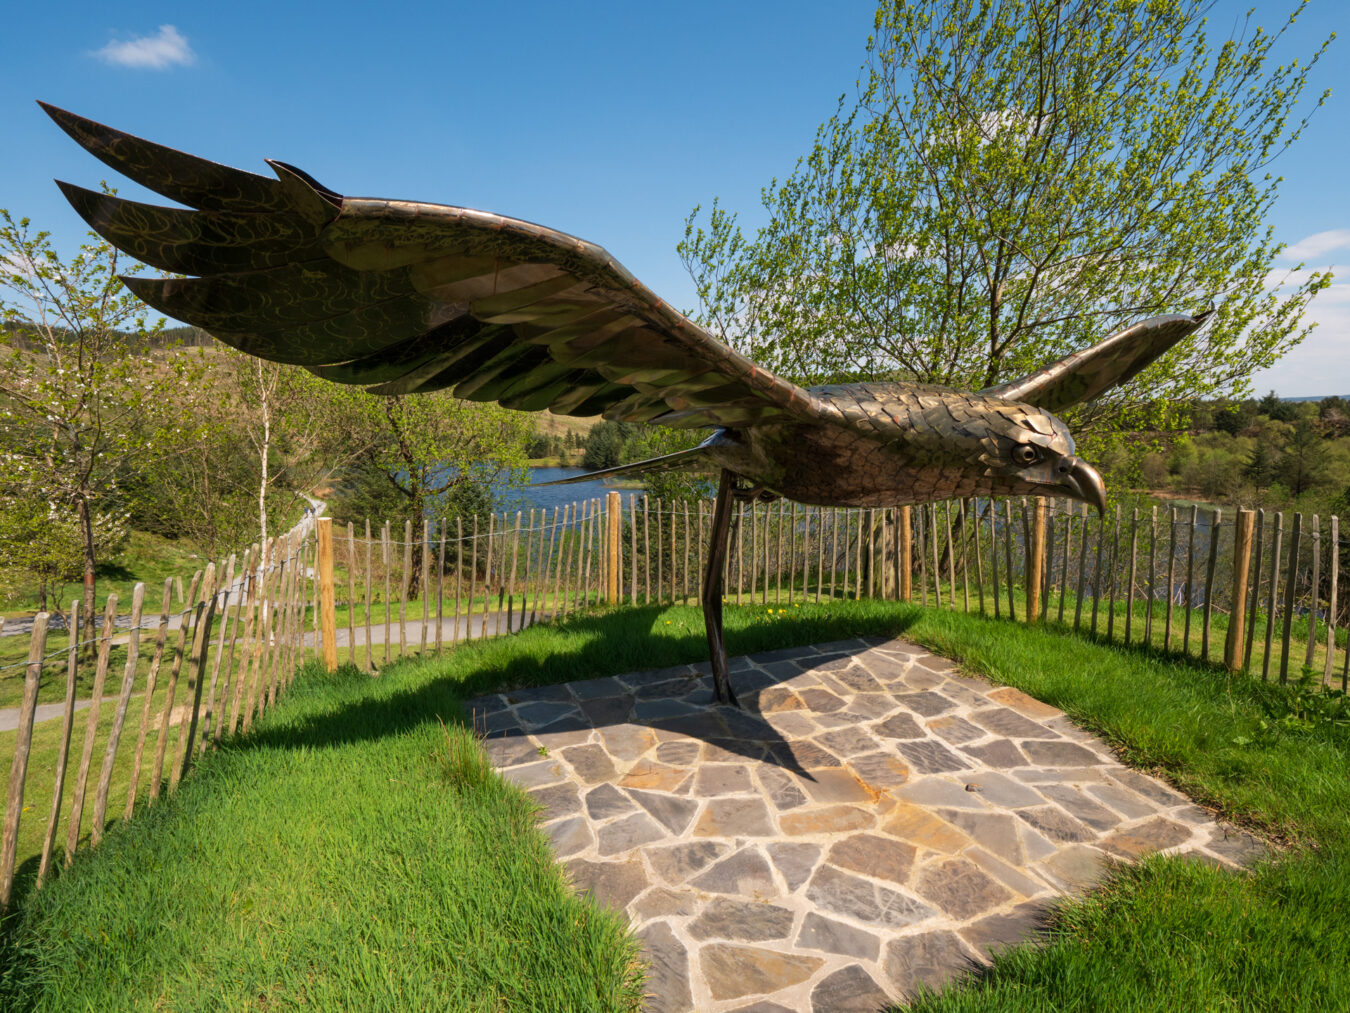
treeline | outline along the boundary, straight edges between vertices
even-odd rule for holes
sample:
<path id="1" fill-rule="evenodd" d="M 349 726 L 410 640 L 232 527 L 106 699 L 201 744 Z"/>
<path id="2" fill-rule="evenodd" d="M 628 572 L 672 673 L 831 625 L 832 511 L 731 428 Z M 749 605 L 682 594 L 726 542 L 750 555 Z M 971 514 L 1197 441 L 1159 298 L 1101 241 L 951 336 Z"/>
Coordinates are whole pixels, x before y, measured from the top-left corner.
<path id="1" fill-rule="evenodd" d="M 1302 402 L 1282 400 L 1273 391 L 1261 398 L 1226 402 L 1201 402 L 1190 407 L 1179 431 L 1169 433 L 1131 434 L 1148 438 L 1117 445 L 1104 462 L 1109 469 L 1127 478 L 1129 484 L 1152 491 L 1190 496 L 1216 503 L 1323 514 L 1350 514 L 1350 399 L 1337 396 Z"/>

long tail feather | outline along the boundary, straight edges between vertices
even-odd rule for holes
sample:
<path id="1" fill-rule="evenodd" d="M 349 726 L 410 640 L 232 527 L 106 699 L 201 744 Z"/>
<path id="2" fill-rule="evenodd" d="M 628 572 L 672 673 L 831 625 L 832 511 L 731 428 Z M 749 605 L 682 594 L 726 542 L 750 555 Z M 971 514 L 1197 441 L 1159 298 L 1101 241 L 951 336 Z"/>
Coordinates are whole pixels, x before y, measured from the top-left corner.
<path id="1" fill-rule="evenodd" d="M 703 459 L 708 448 L 706 443 L 693 448 L 645 460 L 594 471 L 562 479 L 533 484 L 543 486 L 579 483 L 621 475 L 677 470 L 699 470 L 714 471 L 717 466 L 710 460 Z"/>

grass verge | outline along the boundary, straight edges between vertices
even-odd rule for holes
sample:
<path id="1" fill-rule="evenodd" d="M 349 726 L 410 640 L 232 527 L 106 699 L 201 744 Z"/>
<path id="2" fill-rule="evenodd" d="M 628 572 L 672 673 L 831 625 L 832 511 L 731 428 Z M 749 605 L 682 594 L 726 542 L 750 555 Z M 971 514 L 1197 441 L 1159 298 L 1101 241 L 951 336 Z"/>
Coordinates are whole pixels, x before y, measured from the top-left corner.
<path id="1" fill-rule="evenodd" d="M 249 738 L 209 756 L 175 796 L 123 827 L 47 887 L 18 904 L 5 930 L 1 1002 L 19 1010 L 257 1008 L 635 1009 L 640 993 L 633 945 L 620 921 L 566 892 L 517 790 L 488 775 L 463 737 L 461 701 L 485 691 L 598 676 L 701 659 L 703 622 L 697 609 L 673 606 L 600 614 L 391 666 L 374 681 L 347 668 L 333 678 L 309 669 Z M 1165 776 L 1219 812 L 1291 844 L 1289 853 L 1242 876 L 1190 862 L 1158 858 L 1118 872 L 1104 888 L 1057 911 L 1043 947 L 1007 950 L 984 974 L 915 1004 L 923 1010 L 1350 1009 L 1350 802 L 1344 789 L 1350 730 L 1333 720 L 1278 718 L 1289 691 L 1138 648 L 1109 647 L 1048 627 L 1027 627 L 975 616 L 865 601 L 786 609 L 727 608 L 728 640 L 733 654 L 865 634 L 902 634 L 1063 709 L 1116 745 L 1128 762 Z"/>

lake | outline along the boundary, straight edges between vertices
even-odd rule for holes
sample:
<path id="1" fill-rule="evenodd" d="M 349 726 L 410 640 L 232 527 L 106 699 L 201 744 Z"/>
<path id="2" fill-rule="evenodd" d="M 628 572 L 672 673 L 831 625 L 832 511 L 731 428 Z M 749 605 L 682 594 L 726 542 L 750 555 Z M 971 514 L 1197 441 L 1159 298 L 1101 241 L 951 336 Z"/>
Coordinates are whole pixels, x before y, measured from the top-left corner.
<path id="1" fill-rule="evenodd" d="M 521 490 L 512 509 L 553 508 L 597 498 L 603 499 L 611 491 L 618 491 L 625 505 L 632 498 L 644 494 L 641 488 L 618 488 L 599 479 L 566 485 L 550 486 L 530 485 Z M 586 469 L 573 467 L 529 468 L 530 483 L 548 482 L 586 473 Z"/>

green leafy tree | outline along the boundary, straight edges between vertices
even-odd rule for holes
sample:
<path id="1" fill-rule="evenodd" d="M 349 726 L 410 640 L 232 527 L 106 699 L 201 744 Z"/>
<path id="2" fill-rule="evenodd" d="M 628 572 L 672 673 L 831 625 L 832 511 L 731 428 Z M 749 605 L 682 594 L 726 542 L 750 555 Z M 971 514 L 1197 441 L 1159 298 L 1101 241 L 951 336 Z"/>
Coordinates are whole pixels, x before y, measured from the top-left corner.
<path id="1" fill-rule="evenodd" d="M 342 486 L 333 497 L 335 514 L 354 520 L 380 516 L 395 522 L 411 521 L 419 534 L 424 519 L 486 514 L 503 497 L 526 482 L 526 450 L 536 422 L 529 414 L 457 399 L 447 392 L 383 398 L 348 388 L 332 388 L 344 436 L 362 449 L 344 470 Z M 418 594 L 423 546 L 418 538 L 414 540 L 410 595 Z"/>
<path id="2" fill-rule="evenodd" d="M 855 104 L 841 104 L 790 177 L 762 191 L 768 223 L 750 238 L 716 201 L 705 218 L 696 207 L 679 250 L 697 286 L 702 320 L 752 357 L 800 381 L 889 376 L 977 389 L 1024 374 L 1123 325 L 1161 312 L 1217 310 L 1202 333 L 1074 418 L 1080 428 L 1129 407 L 1243 392 L 1252 371 L 1267 366 L 1309 332 L 1300 315 L 1329 277 L 1323 273 L 1271 292 L 1266 279 L 1282 247 L 1263 223 L 1278 186 L 1267 168 L 1298 136 L 1306 120 L 1290 117 L 1322 48 L 1306 63 L 1272 67 L 1271 50 L 1279 36 L 1247 24 L 1240 37 L 1212 42 L 1203 15 L 1213 5 L 1203 0 L 1072 0 L 1051 4 L 1027 0 L 917 0 L 880 5 Z"/>
<path id="3" fill-rule="evenodd" d="M 127 505 L 123 486 L 130 477 L 152 470 L 160 459 L 193 438 L 189 396 L 197 388 L 198 370 L 188 358 L 172 351 L 151 352 L 151 338 L 157 329 L 147 325 L 143 305 L 122 287 L 117 275 L 136 268 L 94 235 L 68 260 L 61 259 L 46 233 L 0 209 L 0 308 L 6 324 L 7 356 L 0 374 L 0 492 L 74 517 L 80 534 L 85 636 L 93 640 L 96 572 L 100 546 L 99 530 L 114 530 L 125 521 Z"/>
<path id="4" fill-rule="evenodd" d="M 1320 483 L 1326 471 L 1323 455 L 1323 441 L 1314 422 L 1307 419 L 1301 419 L 1295 424 L 1276 470 L 1281 483 L 1287 487 L 1292 495 L 1298 496 Z"/>

